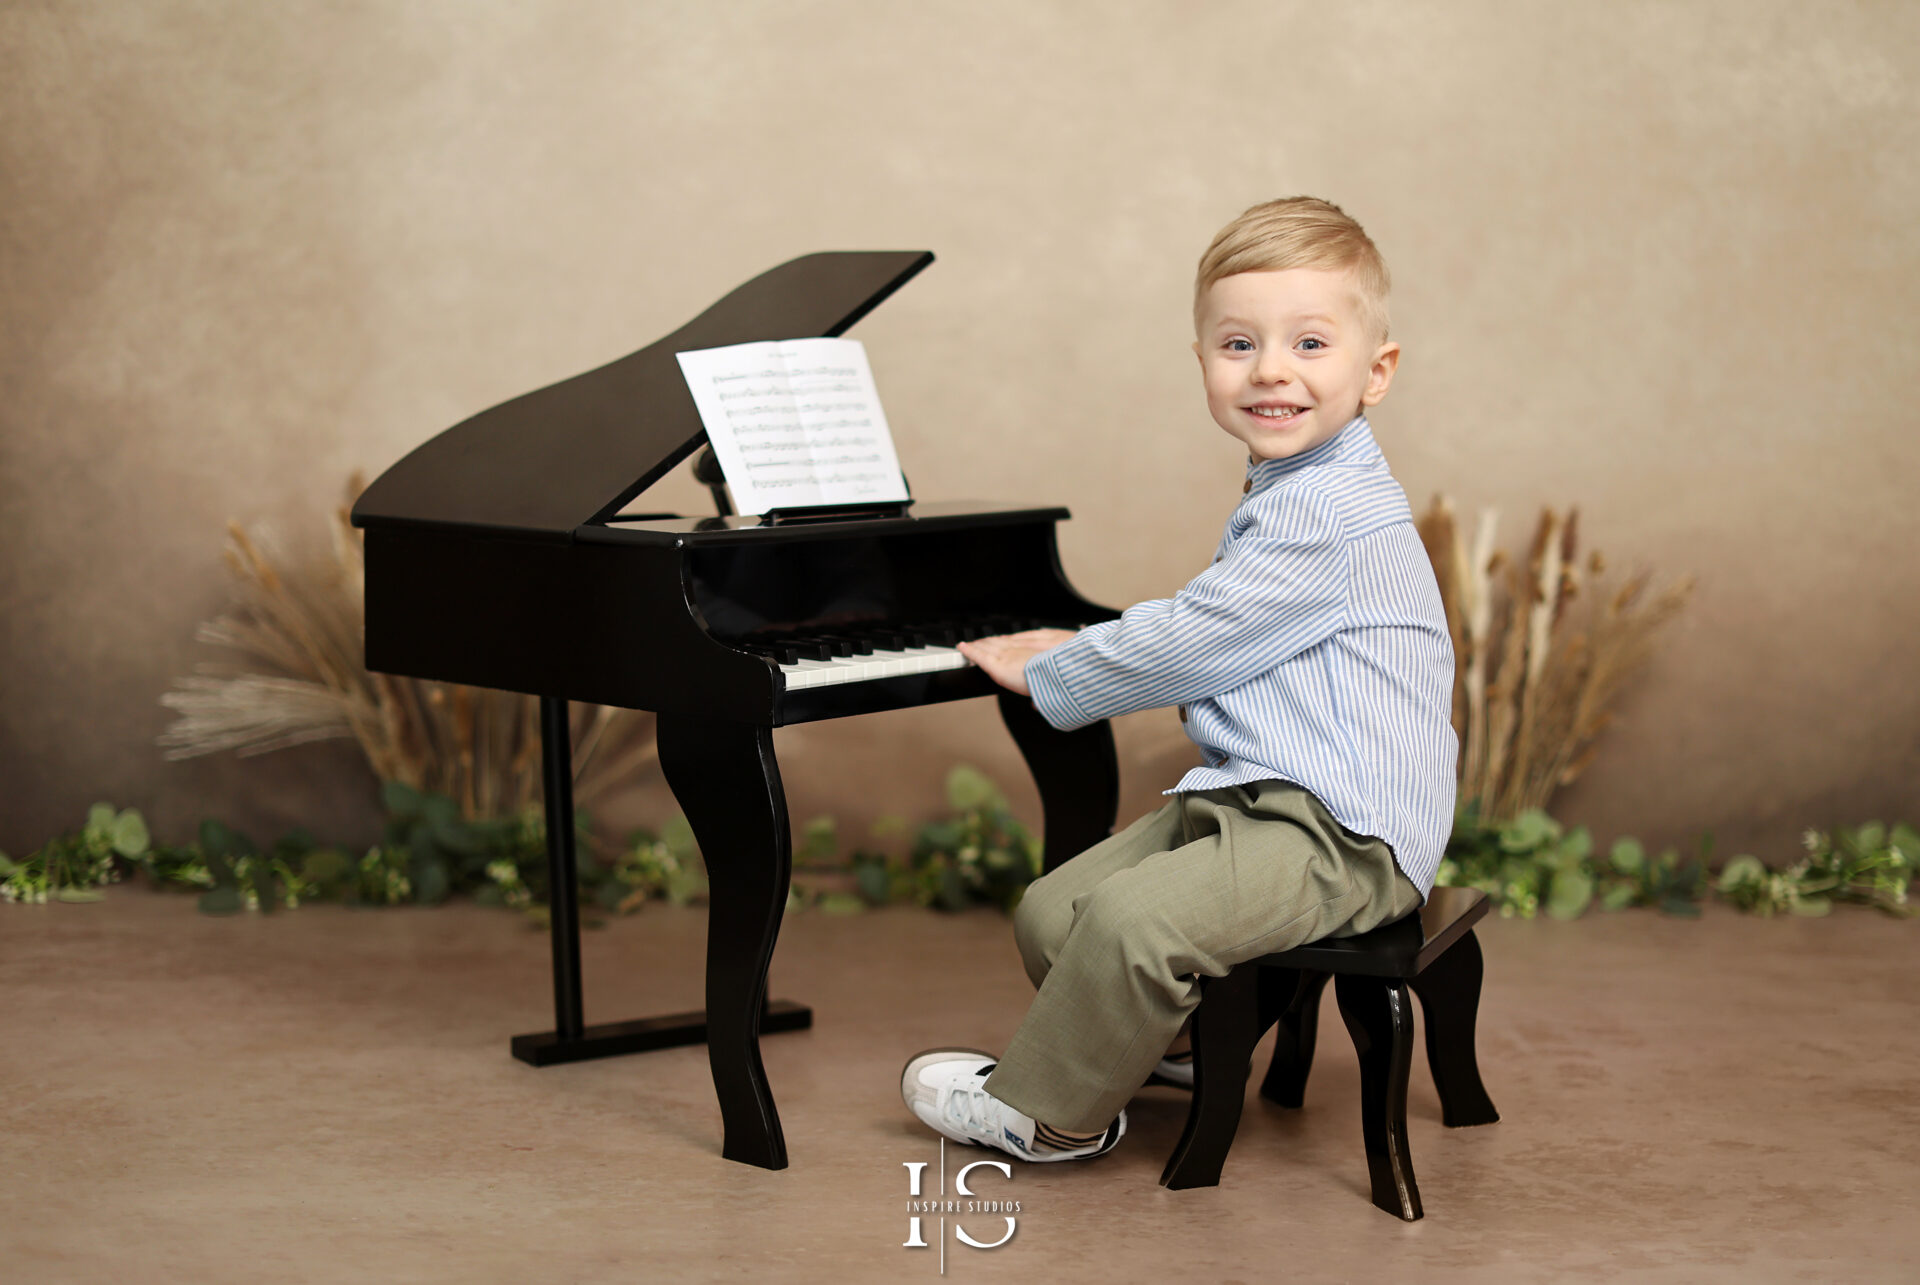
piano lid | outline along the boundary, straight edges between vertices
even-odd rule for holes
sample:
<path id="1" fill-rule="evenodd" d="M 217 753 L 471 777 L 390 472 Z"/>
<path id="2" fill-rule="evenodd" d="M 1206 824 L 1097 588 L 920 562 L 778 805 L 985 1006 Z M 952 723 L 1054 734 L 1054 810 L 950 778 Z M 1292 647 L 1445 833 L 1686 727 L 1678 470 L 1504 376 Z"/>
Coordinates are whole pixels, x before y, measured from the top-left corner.
<path id="1" fill-rule="evenodd" d="M 677 352 L 756 341 L 839 336 L 933 260 L 931 251 L 816 253 L 789 261 L 743 284 L 678 330 L 636 353 L 481 412 L 432 438 L 393 465 L 364 491 L 351 512 L 356 526 L 408 525 L 569 541 L 577 527 L 606 519 L 695 450 L 706 434 L 675 357 Z"/>

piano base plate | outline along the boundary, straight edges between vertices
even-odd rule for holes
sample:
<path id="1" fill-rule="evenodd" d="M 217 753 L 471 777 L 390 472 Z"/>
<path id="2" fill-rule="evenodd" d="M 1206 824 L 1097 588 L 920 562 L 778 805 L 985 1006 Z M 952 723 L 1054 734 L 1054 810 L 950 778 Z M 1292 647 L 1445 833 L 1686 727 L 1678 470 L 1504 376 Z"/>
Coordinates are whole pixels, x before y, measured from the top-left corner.
<path id="1" fill-rule="evenodd" d="M 707 1039 L 707 1021 L 704 1009 L 687 1012 L 584 1027 L 580 1036 L 564 1037 L 553 1031 L 519 1035 L 510 1038 L 513 1057 L 536 1067 L 705 1043 Z M 812 1025 L 812 1008 L 786 1000 L 771 1000 L 763 1010 L 759 1024 L 760 1034 L 807 1029 Z"/>

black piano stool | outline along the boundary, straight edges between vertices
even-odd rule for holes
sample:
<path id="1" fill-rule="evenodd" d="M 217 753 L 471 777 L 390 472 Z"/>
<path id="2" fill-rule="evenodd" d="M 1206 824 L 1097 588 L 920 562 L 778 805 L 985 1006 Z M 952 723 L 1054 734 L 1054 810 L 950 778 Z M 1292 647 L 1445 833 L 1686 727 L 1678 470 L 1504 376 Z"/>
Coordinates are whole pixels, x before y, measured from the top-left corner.
<path id="1" fill-rule="evenodd" d="M 1194 1092 L 1183 1134 L 1162 1174 L 1161 1184 L 1176 1189 L 1216 1185 L 1238 1125 L 1253 1048 L 1269 1026 L 1278 1026 L 1273 1059 L 1259 1093 L 1281 1107 L 1300 1108 L 1314 1050 L 1320 997 L 1329 975 L 1335 978 L 1337 1001 L 1360 1058 L 1363 1132 L 1374 1205 L 1409 1222 L 1422 1218 L 1421 1203 L 1409 1156 L 1405 1114 L 1413 1028 L 1409 989 L 1420 998 L 1425 1014 L 1427 1055 L 1448 1128 L 1487 1124 L 1499 1119 L 1480 1078 L 1475 1053 L 1475 1026 L 1484 966 L 1473 926 L 1490 908 L 1484 894 L 1474 889 L 1435 888 L 1422 911 L 1359 936 L 1323 939 L 1239 965 L 1222 978 L 1202 978 L 1202 1001 L 1193 1019 Z"/>

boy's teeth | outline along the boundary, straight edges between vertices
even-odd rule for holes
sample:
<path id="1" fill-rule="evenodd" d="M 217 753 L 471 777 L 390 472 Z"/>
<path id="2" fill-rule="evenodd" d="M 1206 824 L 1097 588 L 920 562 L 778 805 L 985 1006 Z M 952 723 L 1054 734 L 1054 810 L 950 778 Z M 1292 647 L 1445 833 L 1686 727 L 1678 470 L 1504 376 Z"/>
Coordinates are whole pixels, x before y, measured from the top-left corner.
<path id="1" fill-rule="evenodd" d="M 1299 412 L 1300 408 L 1294 407 L 1275 408 L 1251 407 L 1252 412 L 1263 417 L 1278 418 L 1290 417 Z"/>

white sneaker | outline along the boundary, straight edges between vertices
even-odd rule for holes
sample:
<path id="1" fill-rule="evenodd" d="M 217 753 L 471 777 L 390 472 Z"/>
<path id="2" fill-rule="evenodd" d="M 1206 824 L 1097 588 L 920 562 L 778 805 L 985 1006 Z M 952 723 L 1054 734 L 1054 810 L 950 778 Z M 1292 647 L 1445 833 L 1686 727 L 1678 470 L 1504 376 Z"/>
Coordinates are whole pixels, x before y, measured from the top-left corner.
<path id="1" fill-rule="evenodd" d="M 1099 1139 L 1083 1148 L 1061 1151 L 1034 1145 L 1035 1120 L 989 1094 L 983 1084 L 998 1062 L 993 1056 L 977 1049 L 946 1048 L 929 1050 L 912 1058 L 903 1070 L 901 1088 L 904 1102 L 917 1117 L 947 1138 L 966 1145 L 989 1146 L 1026 1161 L 1043 1162 L 1088 1158 L 1106 1153 L 1124 1136 L 1126 1126 L 1124 1110 Z"/>
<path id="2" fill-rule="evenodd" d="M 1191 1090 L 1195 1084 L 1192 1060 L 1178 1061 L 1163 1058 L 1158 1063 L 1148 1083 L 1164 1083 Z"/>

